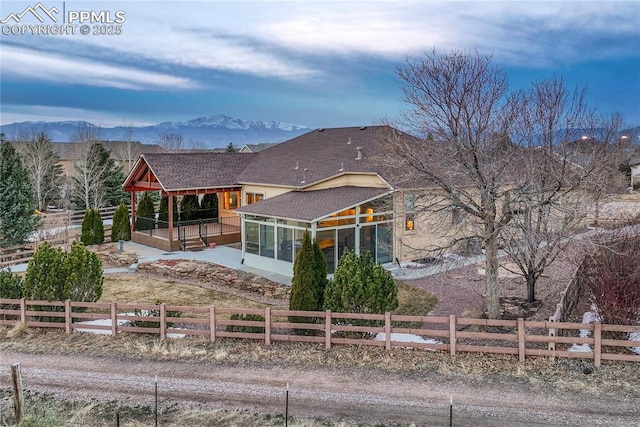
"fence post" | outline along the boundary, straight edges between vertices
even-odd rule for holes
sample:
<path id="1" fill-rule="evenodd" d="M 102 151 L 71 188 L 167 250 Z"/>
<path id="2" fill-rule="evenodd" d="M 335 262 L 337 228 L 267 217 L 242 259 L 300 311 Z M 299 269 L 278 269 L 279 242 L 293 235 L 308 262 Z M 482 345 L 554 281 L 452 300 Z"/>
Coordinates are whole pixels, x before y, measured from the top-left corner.
<path id="1" fill-rule="evenodd" d="M 27 320 L 26 315 L 26 300 L 23 298 L 21 298 L 20 301 L 20 317 L 21 323 L 22 323 L 26 324 Z"/>
<path id="2" fill-rule="evenodd" d="M 331 332 L 332 334 L 331 328 L 332 324 L 331 319 L 331 311 L 327 310 L 325 314 L 325 348 L 330 350 L 331 346 Z"/>
<path id="3" fill-rule="evenodd" d="M 386 351 L 391 350 L 391 313 L 386 311 L 385 316 L 385 347 Z"/>
<path id="4" fill-rule="evenodd" d="M 271 309 L 267 306 L 265 309 L 265 344 L 267 345 L 271 345 Z"/>
<path id="5" fill-rule="evenodd" d="M 24 413 L 23 400 L 23 389 L 21 371 L 19 363 L 14 363 L 11 367 L 14 398 L 14 410 L 16 425 L 20 425 L 22 421 Z"/>
<path id="6" fill-rule="evenodd" d="M 549 357 L 549 361 L 554 362 L 555 360 L 555 349 L 556 351 L 555 345 L 556 345 L 555 341 L 550 340 L 548 344 L 548 349 L 551 354 Z M 550 327 L 549 330 L 549 337 L 555 337 L 556 335 L 556 329 Z M 549 322 L 551 323 L 555 322 L 555 320 L 553 316 L 549 318 Z"/>
<path id="7" fill-rule="evenodd" d="M 65 330 L 66 334 L 71 334 L 72 329 L 71 326 L 72 322 L 71 309 L 71 301 L 72 300 L 68 299 L 64 301 L 65 319 Z"/>
<path id="8" fill-rule="evenodd" d="M 162 341 L 166 339 L 166 328 L 167 330 L 166 321 L 166 303 L 161 303 L 159 309 L 160 307 L 160 314 L 159 312 L 160 322 L 160 340 Z"/>
<path id="9" fill-rule="evenodd" d="M 454 357 L 456 353 L 456 316 L 454 315 L 450 315 L 449 331 L 449 335 L 450 345 L 449 344 L 450 352 L 450 357 Z"/>
<path id="10" fill-rule="evenodd" d="M 518 331 L 518 335 L 519 357 L 519 363 L 525 363 L 526 351 L 525 332 L 524 319 L 522 318 L 517 318 Z"/>
<path id="11" fill-rule="evenodd" d="M 117 333 L 118 326 L 117 319 L 117 303 L 115 302 L 111 302 L 110 313 L 111 311 L 111 335 L 116 337 Z"/>
<path id="12" fill-rule="evenodd" d="M 602 326 L 600 322 L 595 322 L 594 325 L 594 367 L 599 368 L 601 364 L 601 338 Z"/>
<path id="13" fill-rule="evenodd" d="M 215 342 L 216 340 L 216 319 L 215 306 L 210 306 L 209 311 L 210 334 L 210 342 Z"/>

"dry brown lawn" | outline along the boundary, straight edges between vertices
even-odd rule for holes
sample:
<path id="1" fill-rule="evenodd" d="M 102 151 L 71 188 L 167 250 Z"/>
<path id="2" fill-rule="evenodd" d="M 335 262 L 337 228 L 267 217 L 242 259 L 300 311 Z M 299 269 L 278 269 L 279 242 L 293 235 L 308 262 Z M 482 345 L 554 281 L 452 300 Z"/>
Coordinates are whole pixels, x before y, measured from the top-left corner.
<path id="1" fill-rule="evenodd" d="M 222 307 L 263 308 L 268 305 L 259 302 L 191 284 L 185 284 L 170 280 L 161 280 L 137 274 L 114 274 L 105 276 L 103 292 L 99 302 L 108 302 L 154 304 L 159 300 L 170 305 L 193 306 L 203 306 L 214 305 Z"/>

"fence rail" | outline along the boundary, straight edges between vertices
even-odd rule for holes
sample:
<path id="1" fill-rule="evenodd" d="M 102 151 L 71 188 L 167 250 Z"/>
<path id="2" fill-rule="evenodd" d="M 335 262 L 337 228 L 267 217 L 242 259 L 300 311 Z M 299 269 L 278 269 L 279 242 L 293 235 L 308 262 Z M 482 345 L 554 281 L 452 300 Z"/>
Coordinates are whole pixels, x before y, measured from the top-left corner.
<path id="1" fill-rule="evenodd" d="M 115 336 L 120 332 L 156 334 L 163 340 L 175 334 L 182 336 L 202 336 L 213 342 L 220 338 L 251 339 L 270 345 L 275 341 L 284 341 L 323 344 L 328 349 L 335 345 L 366 345 L 383 347 L 387 350 L 394 348 L 419 348 L 446 352 L 453 356 L 461 352 L 507 354 L 517 355 L 521 363 L 528 356 L 583 358 L 593 360 L 595 367 L 599 367 L 602 360 L 611 360 L 640 362 L 640 355 L 631 354 L 631 348 L 640 348 L 640 341 L 610 338 L 607 333 L 640 334 L 640 326 L 635 326 L 516 320 L 500 320 L 448 317 L 412 316 L 407 315 L 338 313 L 327 311 L 312 312 L 271 309 L 224 308 L 212 306 L 177 306 L 167 305 L 73 302 L 68 300 L 56 302 L 8 299 L 0 299 L 0 325 L 10 326 L 22 321 L 32 327 L 59 328 L 70 334 L 74 331 L 97 331 Z M 573 344 L 590 346 L 591 351 L 568 351 Z M 398 334 L 418 335 L 424 339 L 418 343 Z M 566 336 L 557 336 L 548 332 L 564 329 Z M 372 335 L 384 333 L 383 339 L 372 339 Z M 92 320 L 102 320 L 99 324 L 82 323 Z M 578 332 L 587 330 L 590 336 L 583 336 Z M 141 326 L 130 322 L 144 322 Z"/>
<path id="2" fill-rule="evenodd" d="M 38 239 L 34 241 L 0 249 L 0 268 L 29 262 L 32 258 L 39 245 L 46 241 L 53 246 L 67 248 L 73 240 L 79 239 L 81 225 L 86 211 L 79 211 L 73 211 L 46 213 L 42 213 L 43 224 L 38 232 Z M 99 209 L 100 214 L 103 221 L 111 220 L 117 207 L 107 207 Z M 110 235 L 111 229 L 111 225 L 105 225 L 104 228 L 106 239 Z"/>

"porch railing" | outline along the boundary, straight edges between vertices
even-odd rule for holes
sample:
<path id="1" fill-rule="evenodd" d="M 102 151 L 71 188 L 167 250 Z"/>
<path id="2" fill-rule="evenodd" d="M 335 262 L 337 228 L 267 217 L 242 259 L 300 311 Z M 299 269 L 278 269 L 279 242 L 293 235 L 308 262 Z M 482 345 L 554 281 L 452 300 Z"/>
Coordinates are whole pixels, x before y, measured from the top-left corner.
<path id="1" fill-rule="evenodd" d="M 174 233 L 172 237 L 184 243 L 188 238 L 197 237 L 201 238 L 204 243 L 207 244 L 210 236 L 237 233 L 240 231 L 240 217 L 223 217 L 221 218 L 215 218 L 186 221 L 178 221 L 174 223 Z M 168 238 L 168 222 L 152 218 L 136 217 L 136 229 L 138 232 L 147 233 L 152 236 Z"/>

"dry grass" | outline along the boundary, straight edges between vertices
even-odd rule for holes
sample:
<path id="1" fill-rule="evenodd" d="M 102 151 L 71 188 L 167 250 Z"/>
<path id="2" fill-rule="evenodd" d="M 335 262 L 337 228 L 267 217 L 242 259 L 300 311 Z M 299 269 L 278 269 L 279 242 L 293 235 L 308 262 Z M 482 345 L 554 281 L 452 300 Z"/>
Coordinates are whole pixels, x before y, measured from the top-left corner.
<path id="1" fill-rule="evenodd" d="M 170 305 L 195 306 L 202 306 L 213 305 L 224 307 L 264 308 L 266 304 L 190 284 L 184 284 L 169 280 L 161 280 L 136 274 L 124 274 L 120 275 L 106 275 L 103 288 L 103 294 L 98 302 L 108 302 L 154 304 L 159 300 Z"/>
<path id="2" fill-rule="evenodd" d="M 398 299 L 399 307 L 393 312 L 397 314 L 410 315 L 418 315 L 423 316 L 428 314 L 437 304 L 437 298 L 431 293 L 423 289 L 403 282 L 398 282 Z"/>

